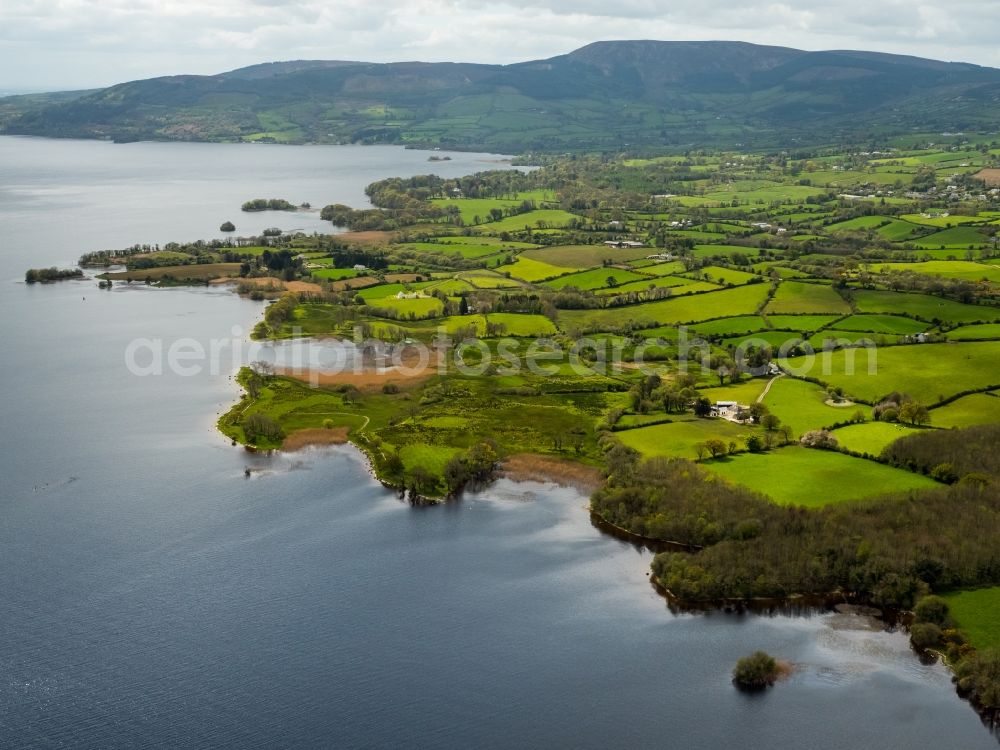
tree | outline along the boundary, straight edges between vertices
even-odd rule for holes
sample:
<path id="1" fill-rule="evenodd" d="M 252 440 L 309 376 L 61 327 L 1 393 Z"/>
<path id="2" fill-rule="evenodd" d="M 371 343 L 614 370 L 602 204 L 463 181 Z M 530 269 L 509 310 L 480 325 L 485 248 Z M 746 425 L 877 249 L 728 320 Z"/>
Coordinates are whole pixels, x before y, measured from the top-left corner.
<path id="1" fill-rule="evenodd" d="M 409 476 L 411 491 L 418 495 L 422 495 L 428 492 L 434 492 L 437 488 L 438 481 L 425 467 L 417 465 L 409 471 Z"/>
<path id="2" fill-rule="evenodd" d="M 711 413 L 711 403 L 708 398 L 702 397 L 695 402 L 694 413 L 695 411 L 696 416 L 703 417 L 708 417 Z"/>
<path id="3" fill-rule="evenodd" d="M 757 453 L 763 451 L 763 443 L 761 439 L 758 435 L 752 434 L 747 437 L 745 442 L 747 450 L 753 453 Z"/>
<path id="4" fill-rule="evenodd" d="M 912 401 L 902 404 L 899 410 L 898 414 L 900 421 L 918 426 L 929 424 L 931 420 L 930 414 L 926 406 L 917 402 Z"/>
<path id="5" fill-rule="evenodd" d="M 465 296 L 461 296 L 459 303 L 459 314 L 463 316 L 469 314 L 469 307 L 467 299 Z"/>
<path id="6" fill-rule="evenodd" d="M 754 422 L 759 424 L 764 416 L 770 413 L 769 409 L 763 402 L 755 402 L 749 406 L 750 415 Z"/>
<path id="7" fill-rule="evenodd" d="M 233 232 L 236 228 L 234 224 L 230 221 L 225 221 L 227 222 L 222 223 L 220 227 L 220 231 L 225 232 Z"/>
<path id="8" fill-rule="evenodd" d="M 773 685 L 780 673 L 779 666 L 775 658 L 763 651 L 758 651 L 750 655 L 740 658 L 733 670 L 733 683 L 742 689 L 757 690 Z"/>
<path id="9" fill-rule="evenodd" d="M 726 443 L 722 440 L 718 438 L 712 438 L 705 441 L 705 447 L 711 454 L 713 458 L 715 458 L 726 453 L 727 447 Z"/>
<path id="10" fill-rule="evenodd" d="M 778 429 L 782 421 L 775 415 L 770 413 L 767 413 L 761 417 L 761 423 L 768 432 L 772 432 Z"/>
<path id="11" fill-rule="evenodd" d="M 394 478 L 400 477 L 404 471 L 404 464 L 398 449 L 389 453 L 385 458 L 384 469 L 387 476 Z"/>

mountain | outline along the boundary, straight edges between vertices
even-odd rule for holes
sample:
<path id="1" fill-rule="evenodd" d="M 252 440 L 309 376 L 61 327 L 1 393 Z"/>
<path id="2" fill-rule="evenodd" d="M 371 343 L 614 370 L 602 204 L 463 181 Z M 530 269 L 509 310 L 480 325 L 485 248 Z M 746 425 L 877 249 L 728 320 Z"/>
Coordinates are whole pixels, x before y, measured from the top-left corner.
<path id="1" fill-rule="evenodd" d="M 808 51 L 738 42 L 615 41 L 593 43 L 566 55 L 504 66 L 457 63 L 370 63 L 346 61 L 289 61 L 256 65 L 213 76 L 172 76 L 124 83 L 101 90 L 59 97 L 0 99 L 0 133 L 109 138 L 119 140 L 153 139 L 392 143 L 490 149 L 508 152 L 670 147 L 761 147 L 868 141 L 899 133 L 994 129 L 1000 117 L 1000 69 L 864 51 Z"/>

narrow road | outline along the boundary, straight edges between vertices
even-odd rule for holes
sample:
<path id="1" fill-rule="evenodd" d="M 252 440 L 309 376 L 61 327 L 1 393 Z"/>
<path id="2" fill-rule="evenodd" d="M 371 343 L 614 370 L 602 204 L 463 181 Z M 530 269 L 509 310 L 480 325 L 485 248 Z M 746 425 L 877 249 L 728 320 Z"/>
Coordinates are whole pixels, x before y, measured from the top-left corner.
<path id="1" fill-rule="evenodd" d="M 763 391 L 756 400 L 759 403 L 761 403 L 768 393 L 772 384 L 778 379 L 784 376 L 785 374 L 783 371 L 769 380 Z"/>

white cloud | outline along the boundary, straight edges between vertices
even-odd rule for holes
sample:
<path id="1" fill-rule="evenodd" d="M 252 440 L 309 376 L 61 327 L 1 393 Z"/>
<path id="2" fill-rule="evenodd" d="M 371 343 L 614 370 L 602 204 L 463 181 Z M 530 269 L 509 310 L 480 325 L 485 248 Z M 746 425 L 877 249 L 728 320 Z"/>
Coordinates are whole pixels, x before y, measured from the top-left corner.
<path id="1" fill-rule="evenodd" d="M 823 0 L 539 0 L 226 0 L 3 0 L 0 4 L 0 87 L 43 87 L 105 85 L 122 80 L 176 73 L 212 73 L 262 61 L 307 58 L 395 61 L 412 59 L 504 63 L 554 56 L 601 39 L 731 39 L 812 49 L 869 49 L 1000 66 L 1000 51 L 994 41 L 1000 25 L 1000 4 L 993 0 L 880 0 Z"/>

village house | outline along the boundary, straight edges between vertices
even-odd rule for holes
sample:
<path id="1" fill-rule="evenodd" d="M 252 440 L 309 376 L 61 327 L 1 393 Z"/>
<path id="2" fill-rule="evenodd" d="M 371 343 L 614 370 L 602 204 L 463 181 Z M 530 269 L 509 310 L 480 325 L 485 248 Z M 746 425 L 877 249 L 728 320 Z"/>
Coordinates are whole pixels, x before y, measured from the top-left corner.
<path id="1" fill-rule="evenodd" d="M 631 240 L 609 240 L 604 242 L 605 246 L 626 249 L 632 249 L 645 247 L 645 243 Z"/>
<path id="2" fill-rule="evenodd" d="M 749 418 L 749 406 L 742 405 L 735 401 L 717 401 L 711 408 L 710 416 L 725 419 L 729 421 L 742 423 Z"/>

